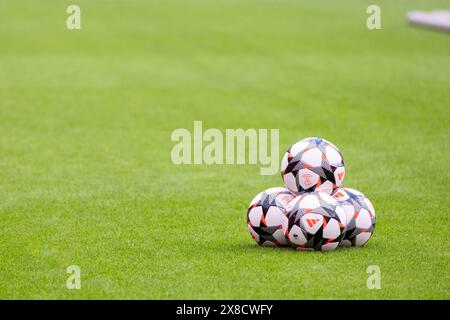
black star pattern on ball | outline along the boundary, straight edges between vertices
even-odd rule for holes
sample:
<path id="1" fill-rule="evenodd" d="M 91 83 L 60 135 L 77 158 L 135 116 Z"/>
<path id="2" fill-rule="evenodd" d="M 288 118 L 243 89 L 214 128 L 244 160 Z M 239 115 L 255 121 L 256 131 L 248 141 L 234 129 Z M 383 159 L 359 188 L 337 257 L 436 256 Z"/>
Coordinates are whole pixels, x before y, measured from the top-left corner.
<path id="1" fill-rule="evenodd" d="M 269 209 L 274 206 L 279 207 L 280 207 L 280 203 L 278 202 L 276 198 L 278 194 L 276 193 L 269 194 L 264 192 L 261 198 L 260 205 L 263 211 L 265 217 Z"/>
<path id="2" fill-rule="evenodd" d="M 273 227 L 262 226 L 258 227 L 252 226 L 252 229 L 258 234 L 259 238 L 259 244 L 263 244 L 266 241 L 270 241 L 275 243 L 278 244 L 277 240 L 275 239 L 273 235 L 280 227 L 281 226 L 271 226 Z"/>

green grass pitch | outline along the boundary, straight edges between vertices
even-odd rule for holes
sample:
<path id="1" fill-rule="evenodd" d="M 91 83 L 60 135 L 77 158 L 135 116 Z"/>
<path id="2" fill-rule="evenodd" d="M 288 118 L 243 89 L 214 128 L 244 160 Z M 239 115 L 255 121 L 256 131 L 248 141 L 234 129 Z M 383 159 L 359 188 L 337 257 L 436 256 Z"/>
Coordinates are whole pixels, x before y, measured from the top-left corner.
<path id="1" fill-rule="evenodd" d="M 0 13 L 0 298 L 38 298 L 235 299 L 428 299 L 450 299 L 449 137 L 450 115 L 450 34 L 409 26 L 404 16 L 408 10 L 448 7 L 448 1 L 376 1 L 381 8 L 382 30 L 368 31 L 366 7 L 374 1 L 351 0 L 305 1 L 284 0 L 238 1 L 119 1 L 46 1 L 1 0 Z M 374 237 L 363 249 L 344 249 L 324 254 L 258 247 L 249 236 L 245 222 L 246 207 L 255 194 L 269 187 L 283 184 L 279 175 L 261 176 L 257 165 L 172 165 L 170 132 L 177 128 L 192 128 L 194 120 L 201 120 L 207 128 L 280 128 L 280 153 L 299 138 L 319 135 L 338 145 L 345 157 L 348 173 L 343 185 L 361 190 L 373 201 L 378 217 Z M 81 7 L 81 30 L 66 29 L 67 6 L 74 3 Z M 81 267 L 81 290 L 66 289 L 67 267 L 73 264 Z M 369 290 L 366 285 L 368 265 L 378 265 L 381 270 L 381 290 Z"/>

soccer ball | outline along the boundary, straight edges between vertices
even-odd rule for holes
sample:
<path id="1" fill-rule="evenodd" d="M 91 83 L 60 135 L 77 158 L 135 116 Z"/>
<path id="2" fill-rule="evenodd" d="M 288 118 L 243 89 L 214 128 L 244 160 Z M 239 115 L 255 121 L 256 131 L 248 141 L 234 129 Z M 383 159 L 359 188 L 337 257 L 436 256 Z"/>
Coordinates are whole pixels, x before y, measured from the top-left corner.
<path id="1" fill-rule="evenodd" d="M 251 236 L 259 245 L 270 246 L 280 246 L 287 245 L 287 241 L 285 237 L 285 232 L 288 224 L 288 220 L 286 214 L 286 209 L 289 203 L 295 196 L 287 188 L 277 188 L 268 189 L 258 194 L 251 202 L 247 212 L 247 225 Z"/>
<path id="2" fill-rule="evenodd" d="M 287 239 L 290 245 L 300 250 L 308 250 L 327 251 L 335 249 L 339 244 L 345 233 L 346 216 L 343 209 L 331 195 L 321 192 L 314 192 L 301 195 L 292 200 L 288 207 L 288 227 L 286 231 Z"/>
<path id="3" fill-rule="evenodd" d="M 339 150 L 331 143 L 326 140 L 319 138 L 306 138 L 299 141 L 290 147 L 285 154 L 282 160 L 282 176 L 285 186 L 293 192 L 300 194 L 307 192 L 319 191 L 330 194 L 342 184 L 345 174 L 345 166 L 343 157 Z"/>
<path id="4" fill-rule="evenodd" d="M 348 188 L 343 188 L 335 191 L 333 196 L 340 204 L 344 209 L 347 219 L 345 236 L 340 245 L 342 247 L 357 246 L 355 247 L 363 246 L 371 237 L 374 231 L 376 220 L 375 211 L 373 206 L 369 199 L 364 196 L 363 194 L 356 190 Z"/>

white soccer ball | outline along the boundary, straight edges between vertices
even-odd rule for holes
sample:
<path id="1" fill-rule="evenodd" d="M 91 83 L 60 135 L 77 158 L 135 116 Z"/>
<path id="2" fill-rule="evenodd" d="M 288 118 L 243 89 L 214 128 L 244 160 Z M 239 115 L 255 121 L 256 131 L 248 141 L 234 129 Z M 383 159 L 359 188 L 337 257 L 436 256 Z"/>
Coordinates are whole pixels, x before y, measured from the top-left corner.
<path id="1" fill-rule="evenodd" d="M 286 210 L 289 202 L 296 196 L 292 192 L 285 188 L 277 188 L 268 189 L 258 194 L 251 202 L 247 211 L 247 225 L 251 236 L 259 245 L 268 246 L 283 246 L 288 244 L 285 236 L 288 223 L 287 212 Z"/>
<path id="2" fill-rule="evenodd" d="M 300 194 L 307 192 L 311 192 L 318 191 L 332 194 L 334 190 L 341 186 L 345 175 L 345 166 L 343 157 L 338 148 L 325 139 L 315 138 L 306 138 L 297 142 L 288 149 L 283 158 L 281 166 L 282 171 L 281 173 L 285 186 L 293 192 Z"/>
<path id="3" fill-rule="evenodd" d="M 338 201 L 345 212 L 347 220 L 346 227 L 346 232 L 344 237 L 339 246 L 346 247 L 354 246 L 357 247 L 362 246 L 367 243 L 372 236 L 374 231 L 376 220 L 375 211 L 373 206 L 369 199 L 360 192 L 356 190 L 348 188 L 337 189 L 333 194 L 333 197 Z"/>
<path id="4" fill-rule="evenodd" d="M 287 239 L 290 245 L 300 250 L 310 250 L 325 251 L 334 250 L 339 244 L 345 233 L 346 216 L 343 209 L 331 195 L 321 192 L 315 192 L 311 193 L 306 193 L 297 197 L 291 201 L 288 207 L 288 218 Z"/>

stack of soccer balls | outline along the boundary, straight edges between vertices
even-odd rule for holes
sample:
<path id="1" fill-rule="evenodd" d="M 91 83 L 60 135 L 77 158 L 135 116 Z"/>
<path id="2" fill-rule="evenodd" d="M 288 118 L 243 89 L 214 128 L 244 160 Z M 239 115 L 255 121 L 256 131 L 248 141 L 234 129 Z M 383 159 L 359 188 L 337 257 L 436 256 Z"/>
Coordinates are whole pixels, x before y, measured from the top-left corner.
<path id="1" fill-rule="evenodd" d="M 296 143 L 289 148 L 283 158 L 281 174 L 286 188 L 277 187 L 268 189 L 258 194 L 251 202 L 247 212 L 247 226 L 252 237 L 259 245 L 274 246 L 284 246 L 289 245 L 300 250 L 310 250 L 327 251 L 340 247 L 362 246 L 370 239 L 374 231 L 375 223 L 375 211 L 370 201 L 361 193 L 353 189 L 341 188 L 345 175 L 345 166 L 343 157 L 339 150 L 330 142 L 320 138 L 306 138 Z"/>

